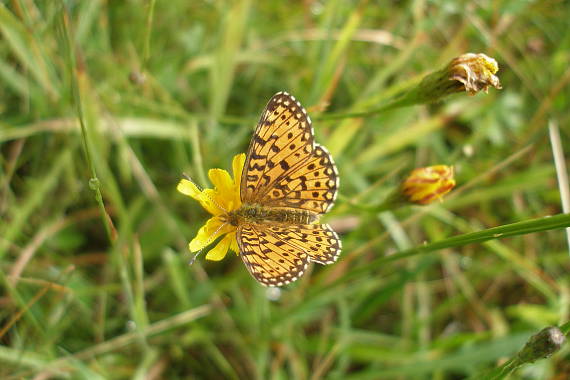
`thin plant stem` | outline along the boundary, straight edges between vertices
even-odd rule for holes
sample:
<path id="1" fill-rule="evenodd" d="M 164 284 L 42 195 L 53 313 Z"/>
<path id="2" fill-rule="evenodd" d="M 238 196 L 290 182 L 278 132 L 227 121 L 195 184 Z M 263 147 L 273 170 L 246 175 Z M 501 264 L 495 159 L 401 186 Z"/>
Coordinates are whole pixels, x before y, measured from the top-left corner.
<path id="1" fill-rule="evenodd" d="M 549 121 L 549 133 L 553 154 L 555 164 L 562 207 L 563 213 L 570 213 L 570 194 L 569 183 L 563 148 L 561 140 L 558 125 L 553 121 Z M 567 241 L 570 249 L 570 228 L 566 228 Z"/>
<path id="2" fill-rule="evenodd" d="M 150 37 L 151 35 L 154 16 L 154 12 L 156 0 L 150 0 L 148 7 L 149 7 L 147 16 L 145 34 L 144 40 L 143 57 L 143 63 L 142 72 L 146 71 L 148 67 L 148 61 L 150 57 Z"/>
<path id="3" fill-rule="evenodd" d="M 96 200 L 100 210 L 107 236 L 111 242 L 114 241 L 114 228 L 110 217 L 105 208 L 102 195 L 100 188 L 100 183 L 94 165 L 87 135 L 87 127 L 85 121 L 81 99 L 81 95 L 78 83 L 78 72 L 74 49 L 74 45 L 70 34 L 69 19 L 64 3 L 61 0 L 61 21 L 60 25 L 62 34 L 64 47 L 66 51 L 66 55 L 69 71 L 74 104 L 76 109 L 78 120 L 80 125 L 82 140 L 82 145 L 91 176 L 89 180 L 89 187 L 94 191 Z"/>

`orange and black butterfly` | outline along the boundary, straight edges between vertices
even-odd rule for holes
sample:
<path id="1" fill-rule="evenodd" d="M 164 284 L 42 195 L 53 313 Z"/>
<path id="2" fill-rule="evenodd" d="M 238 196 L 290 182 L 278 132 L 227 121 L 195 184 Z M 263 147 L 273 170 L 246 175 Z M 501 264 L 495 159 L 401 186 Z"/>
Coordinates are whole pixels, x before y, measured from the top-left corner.
<path id="1" fill-rule="evenodd" d="M 227 221 L 237 228 L 237 238 L 240 254 L 248 270 L 257 281 L 268 286 L 282 286 L 298 279 L 305 271 L 309 262 L 330 264 L 336 261 L 341 251 L 341 242 L 337 234 L 329 225 L 318 222 L 320 216 L 330 210 L 336 198 L 339 185 L 338 171 L 328 150 L 314 142 L 314 133 L 310 119 L 306 111 L 294 97 L 285 92 L 279 92 L 271 98 L 262 114 L 250 143 L 241 179 L 240 192 L 242 207 L 227 214 Z"/>

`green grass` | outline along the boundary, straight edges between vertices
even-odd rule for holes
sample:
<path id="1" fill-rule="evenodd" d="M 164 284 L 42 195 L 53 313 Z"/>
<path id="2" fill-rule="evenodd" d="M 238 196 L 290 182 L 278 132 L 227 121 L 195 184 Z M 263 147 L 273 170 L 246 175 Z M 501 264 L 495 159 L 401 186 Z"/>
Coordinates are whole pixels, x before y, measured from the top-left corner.
<path id="1" fill-rule="evenodd" d="M 562 1 L 400 2 L 342 1 L 273 2 L 235 1 L 48 1 L 15 0 L 0 3 L 0 378 L 172 379 L 195 378 L 444 380 L 506 378 L 505 361 L 511 366 L 528 338 L 547 326 L 557 325 L 567 334 L 570 309 L 570 256 L 564 229 L 570 222 L 562 209 L 548 126 L 559 125 L 562 147 L 568 152 L 570 57 L 570 7 Z M 294 94 L 310 111 L 318 142 L 330 148 L 341 175 L 340 197 L 332 211 L 323 218 L 341 234 L 344 251 L 336 265 L 312 267 L 299 281 L 283 289 L 276 300 L 251 278 L 238 256 L 230 254 L 220 263 L 199 259 L 190 267 L 187 245 L 208 216 L 199 204 L 174 190 L 184 171 L 205 187 L 209 168 L 231 169 L 231 158 L 246 149 L 258 116 L 270 97 L 282 89 Z M 369 113 L 465 52 L 482 52 L 498 60 L 503 89 L 473 96 L 457 94 L 437 104 L 411 106 Z M 371 213 L 368 206 L 379 204 L 409 169 L 436 164 L 455 165 L 458 187 L 440 204 Z M 509 379 L 558 380 L 570 377 L 569 352 L 566 346 L 549 358 L 517 367 Z"/>

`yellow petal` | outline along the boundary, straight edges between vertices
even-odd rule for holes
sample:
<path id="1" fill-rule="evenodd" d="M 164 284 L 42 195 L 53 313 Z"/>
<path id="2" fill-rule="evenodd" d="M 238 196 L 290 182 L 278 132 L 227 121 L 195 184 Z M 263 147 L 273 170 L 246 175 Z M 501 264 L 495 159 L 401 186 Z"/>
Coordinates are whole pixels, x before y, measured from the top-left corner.
<path id="1" fill-rule="evenodd" d="M 230 175 L 226 170 L 220 169 L 209 169 L 208 175 L 211 181 L 214 185 L 217 191 L 221 193 L 222 197 L 225 194 L 229 194 L 233 189 L 234 184 L 232 179 Z"/>
<path id="2" fill-rule="evenodd" d="M 241 179 L 245 162 L 246 156 L 244 153 L 234 156 L 232 164 L 234 179 L 234 195 L 232 207 L 233 210 L 240 208 L 242 204 L 241 202 L 240 189 L 241 183 Z"/>
<path id="3" fill-rule="evenodd" d="M 234 179 L 234 184 L 239 187 L 240 186 L 243 169 L 245 162 L 246 156 L 244 153 L 240 153 L 242 154 L 235 155 L 232 162 L 232 166 Z"/>
<path id="4" fill-rule="evenodd" d="M 213 215 L 218 216 L 227 213 L 224 211 L 228 210 L 225 204 L 225 200 L 221 197 L 220 197 L 218 192 L 214 190 L 210 189 L 206 189 L 202 191 L 199 200 L 203 208 Z M 219 208 L 223 207 L 224 209 Z"/>
<path id="5" fill-rule="evenodd" d="M 201 227 L 194 239 L 190 242 L 189 247 L 190 251 L 195 252 L 200 250 L 212 243 L 215 239 L 224 234 L 235 231 L 235 227 L 227 223 L 222 222 L 219 218 L 213 217 L 208 220 L 205 225 Z"/>
<path id="6" fill-rule="evenodd" d="M 208 174 L 212 182 L 215 186 L 215 189 L 212 194 L 212 197 L 219 206 L 224 209 L 225 212 L 229 212 L 237 209 L 241 206 L 241 202 L 239 194 L 239 187 L 235 185 L 234 180 L 232 179 L 227 171 L 220 169 L 211 169 Z"/>
<path id="7" fill-rule="evenodd" d="M 199 200 L 199 195 L 200 197 L 201 192 L 197 186 L 192 182 L 185 179 L 183 179 L 178 183 L 177 187 L 177 190 L 181 193 L 185 195 L 189 196 L 197 200 Z"/>
<path id="8" fill-rule="evenodd" d="M 206 256 L 206 260 L 218 261 L 222 260 L 225 256 L 230 246 L 233 234 L 228 234 L 212 249 L 208 253 Z"/>
<path id="9" fill-rule="evenodd" d="M 213 193 L 213 197 L 217 205 L 222 208 L 227 212 L 234 210 L 235 202 L 235 186 L 232 179 L 230 175 L 227 171 L 220 169 L 210 169 L 208 173 L 211 182 L 215 185 L 215 189 Z"/>
<path id="10" fill-rule="evenodd" d="M 210 244 L 212 240 L 210 238 L 211 233 L 221 226 L 222 222 L 218 218 L 214 217 L 209 219 L 199 230 L 196 235 L 192 240 L 189 245 L 189 250 L 192 252 L 196 252 Z"/>
<path id="11" fill-rule="evenodd" d="M 207 210 L 211 214 L 217 216 L 224 212 L 218 208 L 212 200 L 212 195 L 208 192 L 212 192 L 214 190 L 208 189 L 202 191 L 192 182 L 185 179 L 182 179 L 177 186 L 177 190 L 183 194 L 189 196 L 198 201 L 199 201 L 203 208 Z"/>
<path id="12" fill-rule="evenodd" d="M 230 246 L 230 250 L 231 250 L 237 254 L 239 255 L 239 247 L 237 241 L 236 234 L 234 233 L 235 234 L 231 234 L 233 238 L 232 239 Z"/>

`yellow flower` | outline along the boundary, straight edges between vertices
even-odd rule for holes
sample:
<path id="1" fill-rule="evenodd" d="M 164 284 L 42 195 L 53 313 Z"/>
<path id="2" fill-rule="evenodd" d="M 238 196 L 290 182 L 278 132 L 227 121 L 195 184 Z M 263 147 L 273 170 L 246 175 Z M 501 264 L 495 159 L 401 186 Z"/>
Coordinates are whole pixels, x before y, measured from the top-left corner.
<path id="1" fill-rule="evenodd" d="M 240 183 L 246 156 L 242 153 L 235 156 L 232 163 L 233 173 L 233 179 L 227 171 L 220 169 L 210 169 L 208 175 L 215 188 L 201 190 L 191 181 L 182 179 L 177 186 L 177 190 L 183 194 L 187 195 L 200 202 L 203 208 L 213 215 L 199 230 L 197 234 L 189 244 L 190 251 L 195 252 L 200 250 L 209 245 L 219 237 L 224 236 L 213 249 L 208 252 L 205 259 L 216 261 L 223 260 L 229 248 L 238 254 L 238 247 L 236 237 L 236 227 L 226 222 L 224 216 L 229 212 L 236 210 L 241 207 L 240 188 Z"/>
<path id="2" fill-rule="evenodd" d="M 413 170 L 401 185 L 401 192 L 406 199 L 410 202 L 422 205 L 426 205 L 437 199 L 441 200 L 441 197 L 450 191 L 455 185 L 454 174 L 453 167 L 441 165 L 426 167 Z"/>

